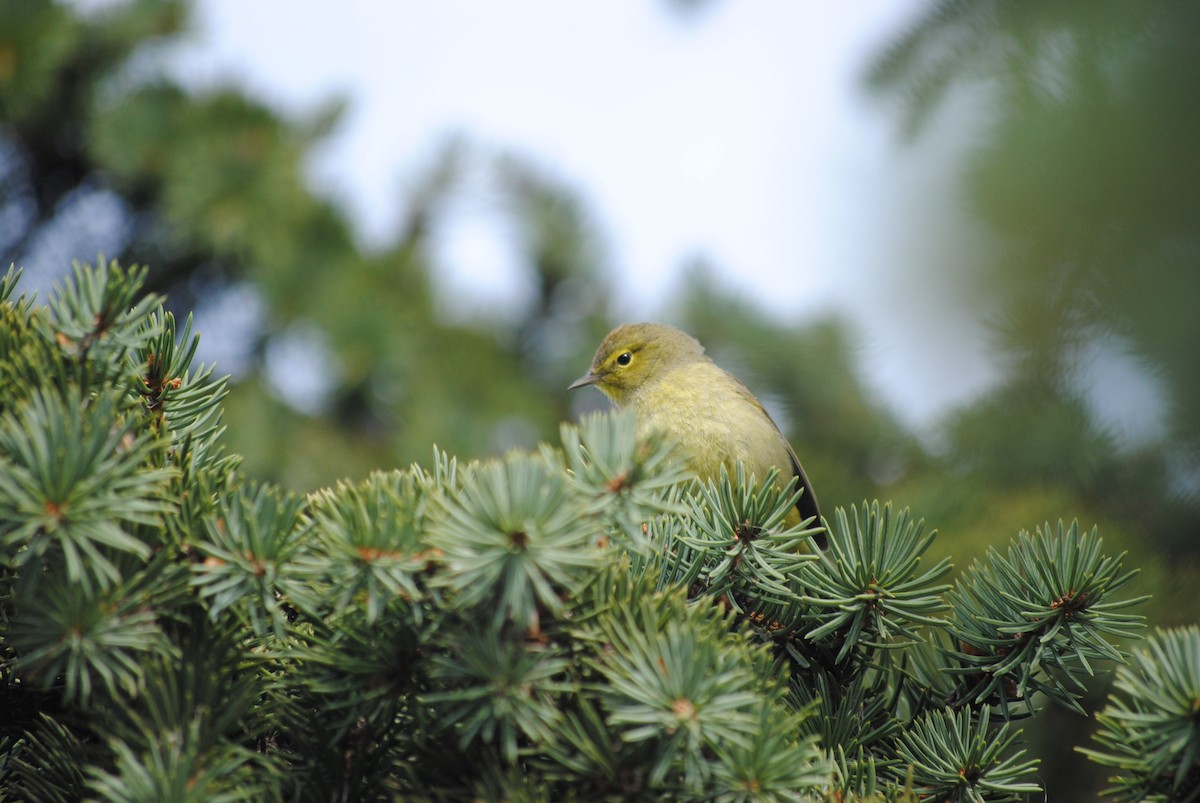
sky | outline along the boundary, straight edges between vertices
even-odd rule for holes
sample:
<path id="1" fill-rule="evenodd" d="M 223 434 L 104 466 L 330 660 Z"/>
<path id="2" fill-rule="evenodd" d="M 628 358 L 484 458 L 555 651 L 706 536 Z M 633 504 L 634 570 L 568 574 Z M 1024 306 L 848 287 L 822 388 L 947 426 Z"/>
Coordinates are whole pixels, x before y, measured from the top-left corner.
<path id="1" fill-rule="evenodd" d="M 860 0 L 845 4 L 715 0 L 683 14 L 661 0 L 566 2 L 559 0 L 351 2 L 337 7 L 314 0 L 198 0 L 190 42 L 172 55 L 173 72 L 197 90 L 234 81 L 291 115 L 311 115 L 334 96 L 348 99 L 348 112 L 310 165 L 314 187 L 347 208 L 365 246 L 385 244 L 402 218 L 406 190 L 454 134 L 487 152 L 518 154 L 580 194 L 596 220 L 619 311 L 630 320 L 664 315 L 685 265 L 699 256 L 715 267 L 722 282 L 780 320 L 802 320 L 833 308 L 850 317 L 860 331 L 863 378 L 908 422 L 918 427 L 985 388 L 998 373 L 986 359 L 986 329 L 978 321 L 957 320 L 949 298 L 912 294 L 898 264 L 924 256 L 944 260 L 963 221 L 953 219 L 951 159 L 927 157 L 947 143 L 900 144 L 888 108 L 865 97 L 861 76 L 871 56 L 924 8 L 923 0 Z M 438 287 L 464 311 L 520 302 L 530 294 L 496 210 L 482 201 L 455 209 L 440 234 Z M 904 212 L 915 199 L 947 206 L 946 232 L 913 232 Z"/>

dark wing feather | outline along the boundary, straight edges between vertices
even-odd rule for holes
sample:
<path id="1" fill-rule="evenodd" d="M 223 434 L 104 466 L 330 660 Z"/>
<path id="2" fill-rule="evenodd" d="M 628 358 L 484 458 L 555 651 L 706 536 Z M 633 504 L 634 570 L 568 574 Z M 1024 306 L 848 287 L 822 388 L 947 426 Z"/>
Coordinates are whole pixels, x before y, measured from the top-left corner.
<path id="1" fill-rule="evenodd" d="M 787 447 L 791 461 L 793 471 L 796 478 L 798 487 L 803 489 L 803 493 L 795 506 L 802 520 L 815 516 L 815 523 L 818 527 L 823 525 L 818 503 L 812 485 L 800 464 L 792 446 L 787 442 Z M 826 532 L 821 532 L 813 536 L 813 540 L 821 550 L 825 550 L 829 547 Z"/>
<path id="2" fill-rule="evenodd" d="M 797 502 L 796 508 L 802 520 L 812 517 L 816 526 L 824 526 L 815 492 L 811 483 L 803 469 L 793 448 L 777 424 L 758 400 L 744 385 L 734 379 L 740 393 L 755 405 L 755 406 L 772 425 L 779 434 L 787 450 L 791 463 L 793 475 L 797 481 L 797 488 L 803 489 L 803 493 Z M 828 540 L 825 532 L 821 532 L 812 537 L 815 544 L 822 550 L 828 549 Z"/>

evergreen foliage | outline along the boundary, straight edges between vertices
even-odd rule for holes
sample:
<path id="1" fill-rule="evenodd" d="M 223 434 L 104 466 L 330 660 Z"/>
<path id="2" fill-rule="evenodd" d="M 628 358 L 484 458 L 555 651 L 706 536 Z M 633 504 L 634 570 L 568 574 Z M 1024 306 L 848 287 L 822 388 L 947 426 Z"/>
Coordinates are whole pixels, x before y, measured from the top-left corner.
<path id="1" fill-rule="evenodd" d="M 1095 760 L 1120 772 L 1111 779 L 1114 788 L 1125 799 L 1195 800 L 1200 797 L 1200 760 L 1197 733 L 1200 728 L 1200 628 L 1192 626 L 1162 631 L 1151 636 L 1144 647 L 1135 651 L 1132 662 L 1118 670 L 1115 690 L 1108 705 L 1097 717 L 1102 727 L 1094 736 L 1103 749 L 1080 749 Z"/>
<path id="2" fill-rule="evenodd" d="M 561 445 L 468 465 L 435 450 L 431 467 L 386 471 L 304 496 L 248 480 L 220 443 L 223 382 L 193 362 L 196 340 L 151 295 L 138 300 L 146 272 L 102 264 L 78 267 L 42 307 L 13 294 L 12 270 L 1 289 L 0 424 L 0 800 L 337 800 L 418 799 L 1021 800 L 1039 791 L 1038 760 L 1027 752 L 1015 720 L 1048 703 L 1072 709 L 1102 663 L 1125 661 L 1124 642 L 1139 632 L 1122 556 L 1107 556 L 1096 533 L 1061 524 L 1022 534 L 948 585 L 949 563 L 926 556 L 935 536 L 909 514 L 875 502 L 834 513 L 825 554 L 807 550 L 816 525 L 784 526 L 792 495 L 739 471 L 701 485 L 682 472 L 667 441 L 638 439 L 627 415 L 597 415 L 561 428 Z M 1119 799 L 1191 800 L 1200 795 L 1196 702 L 1200 694 L 1200 636 L 1192 629 L 1156 633 L 1122 670 L 1089 756 L 1115 770 L 1111 790 Z"/>

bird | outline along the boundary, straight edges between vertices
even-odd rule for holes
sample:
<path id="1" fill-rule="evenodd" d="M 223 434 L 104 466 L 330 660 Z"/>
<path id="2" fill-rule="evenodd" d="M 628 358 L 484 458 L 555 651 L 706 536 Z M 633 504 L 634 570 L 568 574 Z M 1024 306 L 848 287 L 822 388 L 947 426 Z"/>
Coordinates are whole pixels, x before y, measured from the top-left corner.
<path id="1" fill-rule="evenodd" d="M 743 384 L 712 361 L 699 341 L 680 329 L 662 323 L 628 323 L 613 329 L 602 341 L 587 372 L 568 386 L 571 390 L 594 385 L 619 408 L 633 410 L 639 434 L 663 431 L 681 447 L 691 468 L 702 481 L 718 478 L 722 466 L 732 472 L 740 461 L 747 473 L 762 479 L 772 468 L 779 469 L 777 483 L 782 487 L 794 480 L 803 492 L 785 523 L 792 525 L 811 518 L 819 526 L 823 526 L 815 491 L 789 442 L 758 399 Z M 828 548 L 825 533 L 820 531 L 813 539 L 822 550 Z"/>

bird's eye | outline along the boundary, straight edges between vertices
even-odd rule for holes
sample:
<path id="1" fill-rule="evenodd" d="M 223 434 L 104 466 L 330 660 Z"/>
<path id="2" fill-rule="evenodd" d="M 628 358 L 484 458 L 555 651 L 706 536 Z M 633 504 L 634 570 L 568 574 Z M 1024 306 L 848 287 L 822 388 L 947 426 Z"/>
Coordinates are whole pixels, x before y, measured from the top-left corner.
<path id="1" fill-rule="evenodd" d="M 626 366 L 630 364 L 632 357 L 631 352 L 625 352 L 617 356 L 616 363 L 621 366 Z"/>

